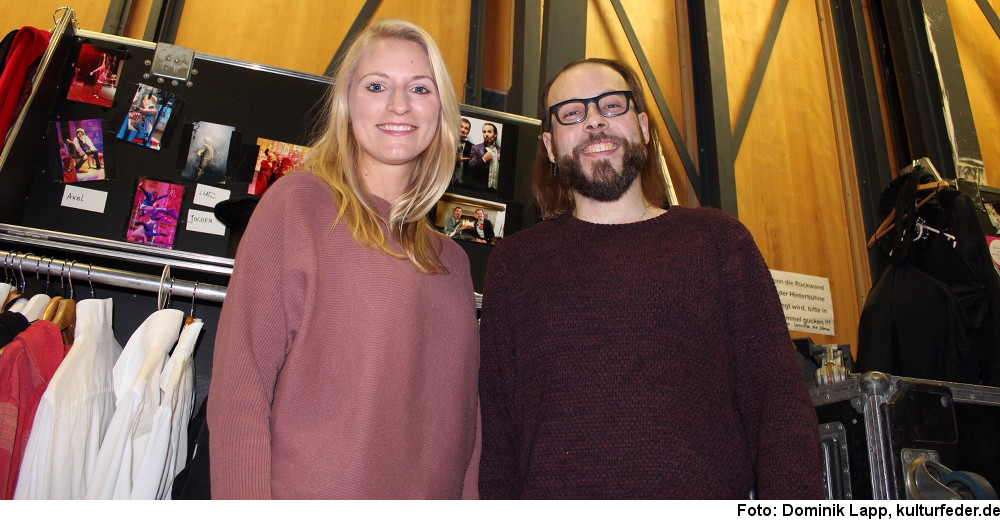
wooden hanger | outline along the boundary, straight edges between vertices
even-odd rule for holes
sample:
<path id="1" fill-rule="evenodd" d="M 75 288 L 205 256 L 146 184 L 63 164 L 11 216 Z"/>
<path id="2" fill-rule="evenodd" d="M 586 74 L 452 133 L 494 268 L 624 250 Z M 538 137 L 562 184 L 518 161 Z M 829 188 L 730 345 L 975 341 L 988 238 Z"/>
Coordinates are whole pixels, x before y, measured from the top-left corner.
<path id="1" fill-rule="evenodd" d="M 75 300 L 68 298 L 64 298 L 59 303 L 52 322 L 61 330 L 62 340 L 65 345 L 70 345 L 73 343 L 75 331 L 75 310 L 76 304 Z"/>
<path id="2" fill-rule="evenodd" d="M 918 209 L 937 196 L 942 191 L 951 185 L 947 182 L 942 180 L 931 183 L 919 184 L 916 191 L 934 190 L 922 199 L 916 204 L 916 208 Z M 874 236 L 867 243 L 867 248 L 872 248 L 876 242 L 884 236 L 895 227 L 895 208 L 893 208 L 877 229 Z"/>
<path id="3" fill-rule="evenodd" d="M 55 315 L 60 303 L 63 299 L 61 296 L 53 296 L 50 300 L 43 312 L 40 319 L 47 321 L 52 321 Z"/>

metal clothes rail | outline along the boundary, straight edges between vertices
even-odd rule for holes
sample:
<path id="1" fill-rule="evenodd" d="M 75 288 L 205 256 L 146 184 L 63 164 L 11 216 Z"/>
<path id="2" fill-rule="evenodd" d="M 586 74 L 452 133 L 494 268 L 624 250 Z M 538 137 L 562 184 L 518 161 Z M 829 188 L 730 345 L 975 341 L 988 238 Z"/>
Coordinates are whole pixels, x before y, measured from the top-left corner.
<path id="1" fill-rule="evenodd" d="M 52 283 L 59 283 L 60 278 L 85 282 L 88 291 L 94 283 L 117 287 L 180 297 L 215 302 L 221 302 L 225 299 L 227 288 L 223 286 L 175 279 L 169 276 L 169 269 L 165 267 L 163 277 L 98 266 L 92 264 L 5 250 L 0 250 L 0 269 L 7 275 L 0 275 L 23 280 L 26 273 L 34 273 L 38 279 L 44 276 Z M 81 294 L 83 285 L 77 284 L 76 293 Z"/>

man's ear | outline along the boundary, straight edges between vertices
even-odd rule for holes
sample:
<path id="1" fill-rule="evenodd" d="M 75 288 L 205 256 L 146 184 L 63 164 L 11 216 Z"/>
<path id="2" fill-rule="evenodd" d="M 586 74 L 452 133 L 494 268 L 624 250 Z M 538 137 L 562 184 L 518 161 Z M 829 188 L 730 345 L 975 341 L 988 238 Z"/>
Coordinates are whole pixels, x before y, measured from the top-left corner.
<path id="1" fill-rule="evenodd" d="M 647 114 L 645 112 L 638 114 L 638 118 L 643 138 L 644 143 L 648 144 L 650 138 L 648 118 Z"/>
<path id="2" fill-rule="evenodd" d="M 550 162 L 555 163 L 556 159 L 553 149 L 550 132 L 543 132 L 541 137 L 544 145 L 547 151 Z"/>

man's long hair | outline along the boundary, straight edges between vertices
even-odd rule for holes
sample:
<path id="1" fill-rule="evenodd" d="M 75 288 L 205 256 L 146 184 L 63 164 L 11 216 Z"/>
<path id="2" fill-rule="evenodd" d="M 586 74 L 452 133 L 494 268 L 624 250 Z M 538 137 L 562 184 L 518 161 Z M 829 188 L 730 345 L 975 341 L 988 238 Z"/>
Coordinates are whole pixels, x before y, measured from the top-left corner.
<path id="1" fill-rule="evenodd" d="M 540 142 L 533 169 L 533 193 L 542 218 L 552 218 L 575 208 L 574 194 L 571 188 L 556 171 L 556 166 L 549 159 L 545 146 Z M 635 118 L 640 113 L 648 113 L 645 94 L 638 77 L 632 68 L 617 61 L 600 58 L 590 58 L 572 62 L 564 66 L 545 86 L 540 98 L 540 117 L 543 131 L 551 133 L 553 125 L 549 111 L 548 96 L 553 82 L 566 71 L 581 64 L 593 63 L 609 67 L 615 71 L 626 81 L 633 96 Z M 669 206 L 668 189 L 666 174 L 660 161 L 659 138 L 653 118 L 649 118 L 649 140 L 646 146 L 647 158 L 640 173 L 641 188 L 644 198 L 654 206 L 665 208 Z"/>

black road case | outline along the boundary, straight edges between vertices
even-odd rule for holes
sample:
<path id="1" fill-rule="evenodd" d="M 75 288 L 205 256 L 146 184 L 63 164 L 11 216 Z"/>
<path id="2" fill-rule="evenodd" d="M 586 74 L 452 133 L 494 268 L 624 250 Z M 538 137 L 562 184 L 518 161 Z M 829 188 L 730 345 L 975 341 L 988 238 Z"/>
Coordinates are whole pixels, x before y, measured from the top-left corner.
<path id="1" fill-rule="evenodd" d="M 916 498 L 910 485 L 921 461 L 931 461 L 927 467 L 942 465 L 951 470 L 979 474 L 995 487 L 1000 481 L 1000 388 L 898 377 L 878 372 L 850 375 L 845 382 L 811 388 L 810 394 L 818 416 L 823 444 L 828 499 L 901 499 Z"/>

